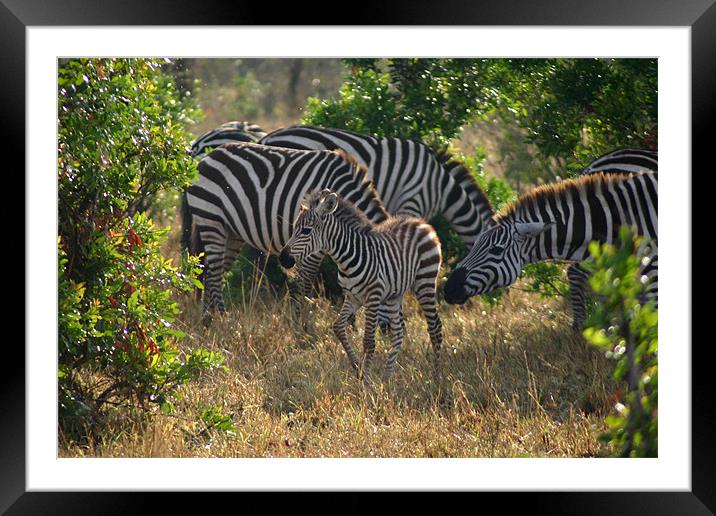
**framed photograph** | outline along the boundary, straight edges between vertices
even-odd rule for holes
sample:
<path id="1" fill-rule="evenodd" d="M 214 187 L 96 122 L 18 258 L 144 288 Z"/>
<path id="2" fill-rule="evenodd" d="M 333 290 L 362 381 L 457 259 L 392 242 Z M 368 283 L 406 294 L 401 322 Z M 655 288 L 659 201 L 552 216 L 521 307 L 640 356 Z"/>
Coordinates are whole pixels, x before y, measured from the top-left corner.
<path id="1" fill-rule="evenodd" d="M 25 173 L 25 356 L 7 357 L 2 422 L 0 509 L 12 514 L 58 511 L 127 512 L 142 502 L 124 491 L 469 491 L 507 498 L 554 513 L 709 514 L 714 512 L 714 415 L 705 346 L 692 346 L 692 205 L 692 170 L 713 168 L 707 161 L 716 87 L 716 8 L 710 0 L 682 6 L 660 1 L 629 3 L 504 2 L 478 6 L 462 3 L 361 7 L 349 27 L 324 18 L 318 22 L 288 6 L 267 23 L 265 6 L 247 5 L 233 11 L 185 2 L 108 5 L 72 1 L 49 5 L 3 0 L 0 11 L 4 80 L 0 86 L 8 155 Z M 656 314 L 652 320 L 653 345 L 643 345 L 635 359 L 615 318 L 599 336 L 598 309 L 581 318 L 569 264 L 584 259 L 556 228 L 570 217 L 558 197 L 633 181 L 646 198 L 655 179 L 657 141 L 662 170 L 662 257 L 658 401 L 646 370 L 656 375 Z M 360 296 L 362 285 L 341 261 L 343 232 L 310 221 L 353 216 L 368 229 L 400 215 L 439 247 L 443 267 L 414 298 Z M 514 278 L 482 288 L 470 269 L 481 255 L 510 254 L 494 235 L 521 205 L 550 219 L 517 219 L 518 239 L 537 238 L 553 268 L 515 266 Z M 89 303 L 82 275 L 66 277 L 87 218 L 102 236 L 92 242 L 91 256 L 107 275 Z M 327 182 L 307 197 L 280 175 L 290 161 L 293 174 L 309 159 L 351 179 Z M 603 163 L 586 172 L 608 148 L 639 147 L 654 167 L 609 174 Z M 318 296 L 301 291 L 311 251 L 329 254 L 338 265 L 322 268 Z M 639 377 L 611 377 L 617 360 L 645 360 L 650 351 L 655 357 Z M 374 371 L 350 353 L 364 334 L 376 333 Z M 409 267 L 397 255 L 375 289 L 391 290 Z M 640 393 L 638 410 L 651 422 L 634 431 L 632 425 L 626 385 Z M 656 234 L 656 185 L 652 210 L 639 206 L 641 237 Z M 404 186 L 390 179 L 390 164 L 425 176 Z M 646 284 L 656 255 L 644 254 L 634 263 Z M 85 201 L 66 192 L 95 187 L 91 216 Z M 105 404 L 152 415 L 123 420 Z M 284 198 L 260 216 L 252 199 Z M 648 310 L 631 314 L 644 336 L 650 320 Z M 614 277 L 591 285 L 614 298 Z M 443 174 L 436 191 L 423 157 Z M 482 193 L 489 213 L 483 216 L 470 188 Z M 82 332 L 94 350 L 67 343 Z M 346 131 L 306 133 L 298 124 Z M 300 254 L 307 243 L 326 246 Z M 115 316 L 122 331 L 107 330 Z M 311 241 L 310 232 L 334 231 Z"/>

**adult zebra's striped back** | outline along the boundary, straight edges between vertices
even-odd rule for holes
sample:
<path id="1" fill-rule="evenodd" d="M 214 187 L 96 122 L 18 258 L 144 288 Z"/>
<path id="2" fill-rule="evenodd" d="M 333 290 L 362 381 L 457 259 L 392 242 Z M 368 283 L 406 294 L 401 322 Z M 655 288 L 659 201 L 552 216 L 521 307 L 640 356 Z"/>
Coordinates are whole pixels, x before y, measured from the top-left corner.
<path id="1" fill-rule="evenodd" d="M 658 173 L 658 154 L 657 150 L 634 148 L 624 148 L 611 151 L 602 155 L 595 159 L 581 171 L 580 175 L 589 175 L 600 172 L 607 173 Z M 570 290 L 570 303 L 573 315 L 573 326 L 577 331 L 581 330 L 587 314 L 586 303 L 586 293 L 588 274 L 578 263 L 568 265 L 567 274 Z"/>
<path id="2" fill-rule="evenodd" d="M 204 309 L 207 314 L 214 310 L 225 311 L 222 289 L 223 274 L 233 262 L 243 245 L 247 244 L 267 254 L 278 254 L 291 236 L 292 224 L 298 213 L 301 202 L 307 193 L 325 188 L 331 188 L 352 201 L 372 222 L 384 221 L 388 216 L 363 168 L 343 151 L 305 151 L 267 146 L 249 143 L 235 143 L 221 146 L 210 153 L 199 162 L 199 176 L 193 185 L 186 190 L 185 221 L 192 223 L 192 233 L 199 241 L 205 254 L 204 287 Z M 310 267 L 301 267 L 299 274 L 303 285 L 309 283 L 316 271 Z"/>
<path id="3" fill-rule="evenodd" d="M 437 153 L 421 142 L 397 138 L 378 138 L 345 130 L 310 126 L 293 126 L 272 132 L 260 140 L 261 144 L 302 149 L 342 149 L 353 156 L 368 169 L 368 174 L 387 210 L 394 215 L 408 215 L 429 220 L 437 214 L 442 214 L 469 248 L 481 232 L 493 225 L 492 220 L 493 211 L 489 201 L 465 167 L 446 153 Z"/>

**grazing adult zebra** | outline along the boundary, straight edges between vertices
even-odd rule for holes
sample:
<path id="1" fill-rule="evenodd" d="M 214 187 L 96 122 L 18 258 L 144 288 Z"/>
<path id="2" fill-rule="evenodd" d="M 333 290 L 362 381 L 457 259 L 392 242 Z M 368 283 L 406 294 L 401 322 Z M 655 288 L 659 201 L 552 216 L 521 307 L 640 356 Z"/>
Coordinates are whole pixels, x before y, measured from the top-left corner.
<path id="1" fill-rule="evenodd" d="M 436 308 L 436 281 L 441 262 L 440 243 L 434 229 L 422 219 L 403 216 L 394 217 L 376 225 L 351 204 L 327 189 L 309 195 L 294 224 L 294 232 L 280 255 L 280 263 L 287 269 L 318 251 L 326 252 L 336 263 L 339 270 L 339 281 L 345 293 L 343 306 L 333 326 L 334 332 L 346 351 L 351 364 L 360 373 L 365 374 L 370 368 L 375 347 L 375 335 L 378 306 L 385 304 L 390 321 L 391 337 L 391 348 L 386 365 L 385 375 L 388 379 L 393 372 L 404 334 L 402 303 L 405 293 L 412 288 L 426 318 L 434 356 L 434 373 L 436 380 L 440 375 L 441 322 Z M 364 361 L 362 367 L 346 333 L 347 325 L 360 306 L 365 306 Z"/>
<path id="2" fill-rule="evenodd" d="M 633 149 L 618 149 L 605 154 L 595 159 L 581 171 L 581 175 L 590 175 L 598 172 L 613 173 L 636 173 L 647 172 L 658 173 L 658 152 L 655 150 Z M 570 300 L 573 316 L 573 327 L 578 331 L 582 329 L 587 314 L 586 301 L 586 288 L 589 275 L 578 263 L 568 265 L 567 274 L 570 290 Z"/>
<path id="3" fill-rule="evenodd" d="M 614 172 L 621 173 L 658 172 L 658 151 L 645 149 L 628 148 L 626 149 L 618 149 L 605 154 L 594 160 L 581 171 L 581 175 L 588 175 L 594 173 L 601 172 L 610 173 Z"/>
<path id="4" fill-rule="evenodd" d="M 465 167 L 446 153 L 437 153 L 421 142 L 396 138 L 377 138 L 345 130 L 308 126 L 293 126 L 272 132 L 260 140 L 261 144 L 303 149 L 342 149 L 353 156 L 368 169 L 368 174 L 387 210 L 392 214 L 410 215 L 428 220 L 438 214 L 442 214 L 469 248 L 481 232 L 492 225 L 493 210 L 487 197 L 477 184 Z"/>
<path id="5" fill-rule="evenodd" d="M 599 173 L 540 187 L 521 197 L 504 212 L 496 217 L 496 226 L 482 233 L 468 254 L 458 265 L 448 279 L 444 290 L 446 302 L 454 304 L 462 304 L 472 295 L 485 293 L 514 283 L 525 264 L 550 259 L 581 261 L 587 257 L 589 242 L 613 243 L 618 239 L 620 225 L 634 226 L 637 234 L 647 237 L 652 243 L 651 261 L 642 272 L 651 279 L 648 294 L 655 299 L 657 295 L 658 249 L 657 244 L 657 174 L 648 173 L 626 174 L 607 174 Z"/>
<path id="6" fill-rule="evenodd" d="M 199 136 L 192 144 L 191 149 L 191 156 L 195 157 L 212 149 L 220 146 L 226 143 L 245 142 L 257 142 L 267 134 L 258 125 L 243 121 L 231 121 L 224 124 Z"/>
<path id="7" fill-rule="evenodd" d="M 222 289 L 223 274 L 233 262 L 243 245 L 247 244 L 267 254 L 278 254 L 292 235 L 292 222 L 298 214 L 301 202 L 307 193 L 325 188 L 331 188 L 354 203 L 371 221 L 378 222 L 386 220 L 388 216 L 363 168 L 343 151 L 303 151 L 248 143 L 225 144 L 211 152 L 200 161 L 198 179 L 186 190 L 185 224 L 190 224 L 193 244 L 188 246 L 193 254 L 205 251 L 204 288 L 204 310 L 207 315 L 215 310 L 225 311 Z M 301 266 L 299 277 L 305 292 L 317 270 Z M 190 231 L 185 227 L 185 235 Z"/>

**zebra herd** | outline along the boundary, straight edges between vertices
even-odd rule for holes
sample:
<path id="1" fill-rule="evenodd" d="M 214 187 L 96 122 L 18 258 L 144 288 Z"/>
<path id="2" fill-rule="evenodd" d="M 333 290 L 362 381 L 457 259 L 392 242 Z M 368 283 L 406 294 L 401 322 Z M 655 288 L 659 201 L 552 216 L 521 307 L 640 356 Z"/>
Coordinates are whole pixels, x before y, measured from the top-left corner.
<path id="1" fill-rule="evenodd" d="M 526 264 L 548 259 L 561 259 L 573 263 L 568 269 L 574 325 L 581 328 L 585 314 L 586 273 L 577 263 L 587 257 L 589 241 L 615 242 L 620 225 L 629 225 L 653 241 L 651 259 L 642 272 L 652 280 L 649 292 L 656 299 L 657 244 L 657 151 L 623 148 L 599 157 L 583 170 L 580 178 L 538 188 L 520 198 L 501 214 L 495 214 L 487 197 L 464 166 L 447 153 L 437 153 L 421 142 L 396 138 L 377 138 L 343 130 L 305 126 L 288 127 L 268 134 L 247 122 L 230 122 L 199 137 L 192 146 L 192 155 L 199 157 L 199 177 L 183 196 L 183 245 L 192 255 L 204 251 L 204 321 L 209 322 L 212 312 L 225 310 L 222 289 L 223 277 L 245 243 L 271 255 L 279 255 L 282 266 L 289 268 L 297 263 L 301 294 L 309 295 L 313 279 L 325 254 L 337 263 L 345 301 L 333 328 L 353 367 L 362 375 L 370 368 L 378 319 L 389 324 L 392 348 L 387 361 L 386 376 L 392 374 L 404 333 L 402 300 L 409 288 L 414 291 L 425 317 L 434 352 L 435 374 L 439 374 L 439 353 L 442 338 L 437 306 L 437 279 L 441 261 L 440 243 L 433 228 L 425 221 L 442 214 L 470 250 L 448 278 L 443 294 L 447 303 L 462 304 L 472 296 L 513 284 Z M 365 306 L 364 358 L 361 363 L 347 338 L 346 326 L 360 306 Z"/>

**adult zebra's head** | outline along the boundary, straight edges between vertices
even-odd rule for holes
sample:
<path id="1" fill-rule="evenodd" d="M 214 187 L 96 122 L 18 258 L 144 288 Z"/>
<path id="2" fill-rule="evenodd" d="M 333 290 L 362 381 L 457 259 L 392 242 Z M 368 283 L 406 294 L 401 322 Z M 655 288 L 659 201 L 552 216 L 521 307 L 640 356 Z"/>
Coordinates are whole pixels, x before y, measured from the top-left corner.
<path id="1" fill-rule="evenodd" d="M 336 193 L 325 189 L 317 194 L 309 194 L 306 204 L 302 205 L 298 216 L 294 224 L 292 235 L 280 253 L 279 260 L 283 267 L 290 268 L 294 266 L 296 262 L 300 262 L 307 256 L 323 250 L 327 247 L 322 229 L 327 217 L 334 213 L 338 207 L 338 197 Z"/>
<path id="2" fill-rule="evenodd" d="M 457 266 L 449 277 L 444 289 L 445 300 L 451 304 L 463 304 L 470 296 L 488 293 L 500 287 L 506 287 L 515 282 L 528 259 L 530 251 L 534 246 L 539 235 L 552 226 L 553 222 L 527 222 L 508 219 L 480 234 L 468 254 Z"/>

